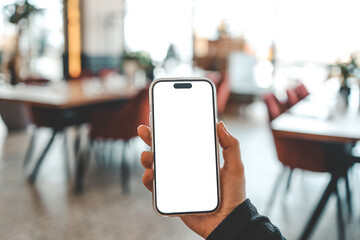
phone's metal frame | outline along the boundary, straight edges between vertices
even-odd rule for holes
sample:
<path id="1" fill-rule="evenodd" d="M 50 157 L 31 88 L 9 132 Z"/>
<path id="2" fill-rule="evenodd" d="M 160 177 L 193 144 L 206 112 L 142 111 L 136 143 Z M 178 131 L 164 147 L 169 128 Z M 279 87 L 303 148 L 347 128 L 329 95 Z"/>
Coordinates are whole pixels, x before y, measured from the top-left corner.
<path id="1" fill-rule="evenodd" d="M 217 115 L 217 97 L 215 84 L 211 80 L 207 78 L 187 77 L 180 78 L 159 78 L 153 81 L 149 89 L 149 103 L 150 113 L 149 120 L 151 132 L 152 142 L 151 151 L 153 155 L 154 159 L 152 167 L 154 171 L 152 196 L 153 200 L 153 209 L 158 215 L 167 217 L 172 216 L 195 215 L 201 215 L 213 213 L 219 209 L 221 205 L 221 200 L 220 177 L 220 168 L 219 147 L 219 143 L 217 131 L 218 116 Z M 164 213 L 158 210 L 156 203 L 156 177 L 155 162 L 154 135 L 154 127 L 153 122 L 154 118 L 153 107 L 153 89 L 156 84 L 163 81 L 178 82 L 184 82 L 205 81 L 212 85 L 214 118 L 215 141 L 216 147 L 215 146 L 216 156 L 216 167 L 218 198 L 218 204 L 213 210 L 205 211 L 194 212 Z"/>

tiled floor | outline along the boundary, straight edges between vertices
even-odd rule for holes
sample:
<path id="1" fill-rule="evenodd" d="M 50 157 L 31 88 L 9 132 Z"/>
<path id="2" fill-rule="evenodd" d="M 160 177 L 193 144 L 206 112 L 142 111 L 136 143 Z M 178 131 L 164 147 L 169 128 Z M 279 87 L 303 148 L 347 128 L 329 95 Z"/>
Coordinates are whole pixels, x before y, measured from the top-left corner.
<path id="1" fill-rule="evenodd" d="M 133 172 L 131 182 L 131 194 L 123 195 L 120 187 L 119 163 L 115 162 L 110 166 L 97 166 L 93 162 L 87 175 L 85 192 L 81 195 L 75 195 L 72 191 L 73 173 L 67 178 L 61 137 L 57 139 L 45 161 L 35 185 L 29 185 L 25 179 L 26 174 L 22 167 L 22 163 L 29 140 L 29 133 L 25 132 L 12 133 L 8 135 L 2 126 L 0 132 L 1 153 L 0 166 L 0 239 L 29 240 L 56 239 L 102 239 L 130 239 L 166 240 L 175 239 L 200 239 L 177 218 L 161 218 L 152 211 L 151 195 L 142 185 L 141 180 L 142 172 L 137 155 L 129 151 L 128 156 L 133 162 Z M 263 214 L 273 184 L 277 175 L 281 169 L 281 165 L 277 162 L 271 135 L 268 129 L 264 107 L 260 102 L 247 108 L 245 116 L 225 116 L 224 120 L 230 130 L 241 141 L 242 156 L 246 167 L 247 187 L 248 196 Z M 320 196 L 329 177 L 327 174 L 318 174 L 295 171 L 290 190 L 285 196 L 283 185 L 281 188 L 269 217 L 280 229 L 288 239 L 297 239 Z M 332 198 L 327 206 L 319 224 L 311 239 L 337 239 L 335 198 Z M 356 166 L 351 177 L 353 190 L 354 214 L 352 218 L 347 218 L 347 239 L 360 239 L 360 200 L 359 191 L 355 188 L 360 185 L 359 167 Z M 42 130 L 40 142 L 44 142 L 49 135 L 48 130 Z M 143 149 L 143 145 L 135 141 L 133 149 Z"/>

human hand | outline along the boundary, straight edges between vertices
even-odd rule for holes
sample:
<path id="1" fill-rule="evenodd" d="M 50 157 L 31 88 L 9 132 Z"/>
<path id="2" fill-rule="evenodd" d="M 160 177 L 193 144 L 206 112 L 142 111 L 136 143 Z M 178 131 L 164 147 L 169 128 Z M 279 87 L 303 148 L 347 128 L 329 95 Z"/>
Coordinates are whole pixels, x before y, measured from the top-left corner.
<path id="1" fill-rule="evenodd" d="M 239 143 L 237 139 L 230 134 L 222 121 L 216 126 L 220 144 L 223 150 L 224 164 L 220 171 L 221 207 L 214 213 L 199 215 L 189 215 L 181 216 L 182 221 L 192 230 L 204 238 L 207 238 L 212 231 L 240 204 L 245 201 L 246 197 L 245 182 L 244 167 L 241 160 Z M 148 151 L 144 151 L 141 156 L 141 163 L 146 168 L 142 179 L 145 186 L 147 188 L 152 192 L 153 190 L 153 179 L 154 173 L 152 168 L 153 162 L 153 153 Z M 152 142 L 149 126 L 140 125 L 138 129 L 138 134 L 145 143 L 151 147 Z"/>

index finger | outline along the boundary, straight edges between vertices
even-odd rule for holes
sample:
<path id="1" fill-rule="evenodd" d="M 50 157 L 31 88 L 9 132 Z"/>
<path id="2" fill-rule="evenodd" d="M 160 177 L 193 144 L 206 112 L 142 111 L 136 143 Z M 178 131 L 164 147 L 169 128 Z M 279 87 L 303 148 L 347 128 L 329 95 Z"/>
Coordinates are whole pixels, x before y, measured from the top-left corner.
<path id="1" fill-rule="evenodd" d="M 143 141 L 149 146 L 151 147 L 152 143 L 150 129 L 149 127 L 144 125 L 140 125 L 137 130 L 138 134 Z"/>

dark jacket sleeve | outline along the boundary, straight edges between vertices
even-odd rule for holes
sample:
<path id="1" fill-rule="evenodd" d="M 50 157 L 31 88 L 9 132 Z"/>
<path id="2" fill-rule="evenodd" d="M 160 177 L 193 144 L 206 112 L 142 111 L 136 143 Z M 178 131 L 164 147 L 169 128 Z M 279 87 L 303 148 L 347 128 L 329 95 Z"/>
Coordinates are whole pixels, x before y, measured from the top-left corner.
<path id="1" fill-rule="evenodd" d="M 226 217 L 208 237 L 207 240 L 274 240 L 283 240 L 285 239 L 277 227 L 273 225 L 267 217 L 259 215 L 254 205 L 253 206 L 249 199 L 247 199 L 241 204 Z"/>

